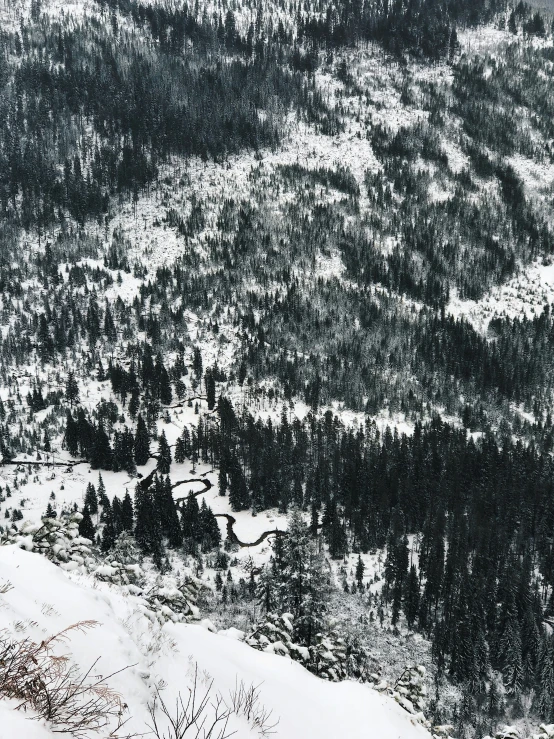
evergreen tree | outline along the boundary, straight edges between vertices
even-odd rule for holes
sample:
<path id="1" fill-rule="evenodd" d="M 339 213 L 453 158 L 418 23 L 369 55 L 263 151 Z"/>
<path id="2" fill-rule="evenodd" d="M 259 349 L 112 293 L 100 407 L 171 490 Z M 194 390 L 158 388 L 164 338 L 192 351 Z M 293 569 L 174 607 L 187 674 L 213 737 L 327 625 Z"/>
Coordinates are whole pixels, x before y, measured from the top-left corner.
<path id="1" fill-rule="evenodd" d="M 110 309 L 108 302 L 106 301 L 105 309 L 104 322 L 104 334 L 109 342 L 114 343 L 117 339 L 117 333 L 115 325 Z"/>
<path id="2" fill-rule="evenodd" d="M 208 410 L 213 410 L 215 406 L 216 393 L 216 389 L 215 380 L 212 372 L 207 372 L 205 377 L 205 381 L 207 398 L 207 402 Z"/>
<path id="3" fill-rule="evenodd" d="M 121 519 L 123 531 L 133 532 L 134 520 L 133 504 L 130 496 L 127 491 L 122 501 L 121 514 Z"/>
<path id="4" fill-rule="evenodd" d="M 83 510 L 83 517 L 79 523 L 79 535 L 90 540 L 94 542 L 95 538 L 95 528 L 92 522 L 89 509 L 85 503 Z"/>
<path id="5" fill-rule="evenodd" d="M 200 507 L 199 516 L 199 527 L 202 546 L 205 551 L 219 547 L 221 539 L 220 529 L 216 519 L 210 507 L 208 507 L 204 498 Z"/>
<path id="6" fill-rule="evenodd" d="M 263 614 L 271 613 L 280 610 L 281 602 L 281 595 L 279 577 L 277 572 L 274 558 L 272 557 L 268 563 L 262 567 L 258 580 L 256 591 L 256 595 L 257 601 L 261 609 Z"/>
<path id="7" fill-rule="evenodd" d="M 109 438 L 101 421 L 95 429 L 94 438 L 91 454 L 90 462 L 92 469 L 101 469 L 110 470 L 112 466 L 112 461 L 113 453 L 110 444 Z"/>
<path id="8" fill-rule="evenodd" d="M 104 508 L 111 506 L 106 494 L 106 490 L 103 479 L 101 473 L 99 473 L 97 489 L 97 494 L 98 504 Z"/>
<path id="9" fill-rule="evenodd" d="M 107 552 L 114 547 L 116 535 L 113 513 L 110 507 L 105 513 L 105 517 L 104 526 L 102 531 L 101 544 L 101 548 L 103 552 Z"/>
<path id="10" fill-rule="evenodd" d="M 508 29 L 512 34 L 517 35 L 518 30 L 517 29 L 515 14 L 514 10 L 512 10 L 509 17 L 508 22 Z"/>
<path id="11" fill-rule="evenodd" d="M 333 501 L 327 505 L 325 514 L 323 519 L 324 527 L 331 557 L 335 559 L 343 557 L 348 548 L 348 543 L 346 533 L 343 525 L 338 514 L 336 505 Z"/>
<path id="12" fill-rule="evenodd" d="M 95 488 L 93 484 L 89 482 L 86 491 L 84 499 L 84 504 L 90 513 L 91 514 L 96 515 L 98 512 L 98 500 Z"/>
<path id="13" fill-rule="evenodd" d="M 506 608 L 503 627 L 499 645 L 499 654 L 505 686 L 508 692 L 515 697 L 519 697 L 522 688 L 523 680 L 523 674 L 521 638 L 516 608 L 512 592 L 510 593 Z"/>
<path id="14" fill-rule="evenodd" d="M 169 375 L 163 363 L 162 357 L 159 353 L 156 359 L 155 372 L 158 388 L 158 394 L 159 399 L 163 405 L 169 405 L 172 400 L 172 393 Z"/>
<path id="15" fill-rule="evenodd" d="M 236 456 L 235 454 L 230 461 L 229 472 L 229 503 L 233 511 L 249 510 L 251 502 L 245 478 L 242 468 Z"/>
<path id="16" fill-rule="evenodd" d="M 356 566 L 355 577 L 358 588 L 361 591 L 363 588 L 363 579 L 365 570 L 365 566 L 359 554 Z"/>
<path id="17" fill-rule="evenodd" d="M 77 456 L 79 447 L 79 432 L 78 425 L 73 418 L 71 413 L 68 409 L 66 412 L 66 428 L 64 438 L 65 444 L 67 449 L 72 456 Z"/>
<path id="18" fill-rule="evenodd" d="M 164 432 L 163 430 L 159 438 L 158 451 L 158 456 L 157 469 L 160 474 L 165 475 L 169 474 L 172 459 L 171 455 L 171 451 Z"/>
<path id="19" fill-rule="evenodd" d="M 67 378 L 65 390 L 65 395 L 67 400 L 71 406 L 79 402 L 79 390 L 77 382 L 73 370 L 70 370 Z"/>
<path id="20" fill-rule="evenodd" d="M 198 347 L 194 347 L 193 354 L 193 359 L 192 368 L 197 380 L 200 380 L 203 370 L 203 363 L 201 351 Z"/>
<path id="21" fill-rule="evenodd" d="M 56 518 L 57 514 L 54 510 L 50 502 L 47 505 L 46 511 L 43 517 L 48 518 Z"/>
<path id="22" fill-rule="evenodd" d="M 112 510 L 112 517 L 113 528 L 115 536 L 118 536 L 123 531 L 122 514 L 122 504 L 118 496 L 114 496 L 111 506 Z"/>
<path id="23" fill-rule="evenodd" d="M 146 464 L 150 457 L 150 444 L 147 426 L 141 414 L 139 414 L 137 421 L 137 428 L 134 441 L 134 457 L 136 465 L 141 466 Z"/>
<path id="24" fill-rule="evenodd" d="M 322 556 L 317 554 L 307 526 L 298 510 L 293 509 L 289 517 L 287 533 L 283 538 L 283 565 L 279 576 L 280 610 L 292 613 L 294 618 L 295 638 L 308 645 L 312 644 L 317 633 L 321 630 L 327 605 L 328 581 L 324 574 Z"/>
<path id="25" fill-rule="evenodd" d="M 130 416 L 134 419 L 137 415 L 140 407 L 140 392 L 138 387 L 134 387 L 131 392 L 131 396 L 128 408 Z"/>
<path id="26" fill-rule="evenodd" d="M 181 546 L 183 542 L 183 534 L 172 492 L 171 483 L 169 477 L 163 478 L 156 476 L 154 484 L 154 495 L 158 516 L 163 534 L 168 539 L 168 545 L 173 548 L 177 548 Z"/>
<path id="27" fill-rule="evenodd" d="M 182 510 L 182 529 L 184 538 L 188 540 L 189 544 L 200 543 L 202 536 L 202 532 L 200 518 L 200 510 L 197 499 L 192 491 L 188 494 L 186 502 Z"/>
<path id="28" fill-rule="evenodd" d="M 414 626 L 419 610 L 419 596 L 420 596 L 418 575 L 414 564 L 412 564 L 409 571 L 404 602 L 404 609 L 408 626 L 410 629 Z"/>
<path id="29" fill-rule="evenodd" d="M 545 722 L 550 723 L 554 717 L 554 650 L 552 641 L 552 637 L 545 637 L 542 642 L 539 663 L 539 688 L 535 696 L 534 707 L 538 714 Z"/>
<path id="30" fill-rule="evenodd" d="M 184 439 L 183 439 L 182 435 L 178 437 L 176 444 L 174 458 L 176 463 L 180 464 L 184 462 L 186 458 L 186 452 Z"/>
<path id="31" fill-rule="evenodd" d="M 139 483 L 137 484 L 135 492 L 135 539 L 139 547 L 144 553 L 152 556 L 155 565 L 160 569 L 162 569 L 165 552 L 163 547 L 161 527 L 152 493 L 148 490 L 143 490 Z"/>

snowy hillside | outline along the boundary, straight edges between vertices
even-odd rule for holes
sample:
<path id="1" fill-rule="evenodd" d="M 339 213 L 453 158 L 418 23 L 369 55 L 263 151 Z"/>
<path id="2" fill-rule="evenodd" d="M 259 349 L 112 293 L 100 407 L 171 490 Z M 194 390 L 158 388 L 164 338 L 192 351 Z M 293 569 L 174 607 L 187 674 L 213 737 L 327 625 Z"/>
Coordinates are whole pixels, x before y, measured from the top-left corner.
<path id="1" fill-rule="evenodd" d="M 364 2 L 356 0 L 4 0 L 0 5 L 0 739 L 52 739 L 63 721 L 73 739 L 146 736 L 148 722 L 160 721 L 157 739 L 189 739 L 163 726 L 163 711 L 182 713 L 192 690 L 211 692 L 191 734 L 197 739 L 280 737 L 284 739 L 397 739 L 554 737 L 554 199 L 554 25 L 551 18 L 522 3 L 487 0 Z M 112 723 L 79 729 L 75 722 L 90 709 L 57 704 L 70 682 L 73 697 L 83 675 L 85 690 L 76 694 Z M 21 658 L 14 677 L 1 652 Z M 51 717 L 50 725 L 32 720 L 33 709 Z"/>
<path id="2" fill-rule="evenodd" d="M 270 735 L 287 739 L 333 739 L 345 735 L 353 739 L 422 739 L 430 735 L 391 699 L 361 684 L 350 682 L 336 684 L 320 680 L 289 659 L 256 651 L 226 634 L 213 634 L 200 625 L 154 625 L 139 610 L 132 597 L 125 596 L 114 587 L 104 587 L 83 577 L 70 578 L 42 557 L 11 547 L 1 547 L 0 552 L 1 593 L 0 598 L 0 634 L 2 638 L 42 640 L 76 623 L 93 620 L 98 624 L 86 633 L 74 632 L 55 649 L 56 654 L 67 654 L 83 673 L 94 664 L 92 675 L 107 675 L 125 669 L 108 681 L 127 705 L 124 716 L 129 718 L 122 735 L 135 732 L 142 735 L 149 720 L 148 704 L 152 702 L 157 688 L 167 706 L 172 709 L 179 692 L 187 697 L 197 667 L 199 695 L 212 683 L 208 716 L 212 715 L 212 704 L 219 694 L 228 706 L 237 683 L 259 687 L 259 711 L 266 711 L 266 726 L 276 725 L 266 734 L 252 726 L 244 716 L 230 718 L 226 736 L 235 735 L 241 739 Z M 43 722 L 37 725 L 29 713 L 13 711 L 17 701 L 0 701 L 0 738 L 44 739 L 56 736 Z"/>

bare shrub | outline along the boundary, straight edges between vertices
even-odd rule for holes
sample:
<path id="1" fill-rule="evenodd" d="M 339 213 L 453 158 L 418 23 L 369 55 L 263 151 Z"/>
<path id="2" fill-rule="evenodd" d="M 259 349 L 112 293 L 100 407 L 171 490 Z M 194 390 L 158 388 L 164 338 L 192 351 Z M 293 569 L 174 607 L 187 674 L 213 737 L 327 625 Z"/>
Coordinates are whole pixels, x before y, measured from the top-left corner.
<path id="1" fill-rule="evenodd" d="M 230 692 L 230 699 L 232 712 L 239 716 L 244 716 L 249 723 L 258 733 L 263 738 L 275 733 L 279 720 L 271 724 L 272 711 L 268 709 L 260 703 L 260 695 L 259 691 L 260 685 L 257 686 L 251 685 L 247 687 L 241 679 L 240 683 L 236 682 L 234 690 Z"/>
<path id="2" fill-rule="evenodd" d="M 78 631 L 85 632 L 98 624 L 93 621 L 84 621 L 72 625 L 38 644 L 29 638 L 17 641 L 6 631 L 0 631 L 0 696 L 19 700 L 18 710 L 32 709 L 38 719 L 45 719 L 52 723 L 52 732 L 69 734 L 76 739 L 86 739 L 92 733 L 108 730 L 115 722 L 116 726 L 108 735 L 114 738 L 126 722 L 123 718 L 126 707 L 119 694 L 108 686 L 107 681 L 123 669 L 103 677 L 97 677 L 92 674 L 98 660 L 84 673 L 65 656 L 56 655 L 53 651 L 56 646 L 68 640 L 72 632 Z"/>
<path id="3" fill-rule="evenodd" d="M 260 737 L 267 737 L 274 733 L 278 722 L 271 723 L 272 712 L 259 703 L 259 686 L 246 686 L 243 681 L 236 682 L 234 690 L 230 691 L 228 704 L 218 693 L 211 698 L 213 681 L 209 680 L 205 688 L 199 696 L 199 683 L 203 681 L 198 674 L 198 665 L 195 664 L 192 688 L 188 689 L 188 697 L 186 704 L 180 692 L 173 713 L 166 705 L 157 689 L 155 700 L 148 706 L 152 724 L 148 726 L 157 739 L 227 739 L 237 732 L 228 730 L 228 721 L 232 715 L 244 718 Z M 160 711 L 165 730 L 159 725 L 157 715 Z"/>
<path id="4" fill-rule="evenodd" d="M 149 711 L 152 723 L 149 727 L 157 739 L 183 739 L 186 735 L 188 739 L 227 739 L 237 732 L 227 732 L 228 721 L 232 711 L 226 707 L 222 698 L 218 694 L 210 701 L 213 679 L 200 696 L 198 692 L 198 669 L 196 664 L 192 689 L 188 688 L 188 697 L 185 704 L 181 692 L 176 700 L 175 711 L 172 713 L 165 703 L 158 689 L 156 692 L 156 697 L 149 707 Z M 165 730 L 159 726 L 157 718 L 158 707 L 164 717 Z M 208 718 L 209 707 L 213 710 L 212 717 Z"/>

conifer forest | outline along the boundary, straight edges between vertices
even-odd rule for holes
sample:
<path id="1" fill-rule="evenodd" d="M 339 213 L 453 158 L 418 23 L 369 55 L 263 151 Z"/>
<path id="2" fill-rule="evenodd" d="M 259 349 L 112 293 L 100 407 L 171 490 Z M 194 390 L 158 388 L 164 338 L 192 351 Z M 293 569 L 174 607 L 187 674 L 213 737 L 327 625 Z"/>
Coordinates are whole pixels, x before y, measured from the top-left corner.
<path id="1" fill-rule="evenodd" d="M 308 672 L 338 691 L 333 699 L 352 719 L 343 733 L 351 739 L 544 739 L 554 736 L 554 10 L 535 0 L 289 0 L 0 0 L 0 738 L 50 739 L 59 731 L 77 739 L 227 739 L 337 739 L 336 729 L 301 729 L 293 709 L 265 679 L 294 662 L 293 684 Z M 44 634 L 52 632 L 48 618 L 62 618 L 54 644 L 81 639 L 91 624 L 74 616 L 70 601 L 94 597 L 113 604 L 102 633 L 133 640 L 112 670 L 113 691 L 90 665 L 61 668 Z M 56 584 L 39 614 L 8 603 L 11 591 L 34 586 L 25 562 Z M 167 662 L 184 637 L 201 631 L 210 646 L 185 670 Z M 229 698 L 216 684 L 256 651 L 260 653 L 251 689 L 238 666 Z M 117 675 L 137 665 L 136 686 L 127 697 Z M 348 701 L 369 709 L 379 729 L 371 730 Z M 307 691 L 298 698 L 308 714 L 320 710 Z M 20 575 L 10 575 L 10 557 L 21 558 Z M 17 682 L 19 672 L 42 671 L 36 679 Z"/>

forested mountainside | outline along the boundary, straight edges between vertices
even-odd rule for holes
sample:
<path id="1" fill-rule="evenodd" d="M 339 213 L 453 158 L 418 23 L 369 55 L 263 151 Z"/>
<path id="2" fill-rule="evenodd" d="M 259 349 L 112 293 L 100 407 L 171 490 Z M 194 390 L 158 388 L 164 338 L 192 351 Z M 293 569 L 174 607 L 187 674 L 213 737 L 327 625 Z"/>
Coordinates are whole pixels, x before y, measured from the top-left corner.
<path id="1" fill-rule="evenodd" d="M 420 726 L 416 732 L 455 737 L 554 735 L 554 401 L 554 25 L 549 15 L 522 3 L 419 0 L 407 2 L 197 0 L 193 3 L 137 0 L 5 0 L 0 7 L 0 528 L 1 541 L 48 557 L 79 585 L 124 594 L 156 627 L 209 618 L 209 630 L 224 629 L 258 649 L 290 656 L 323 679 L 358 679 L 392 695 Z M 13 650 L 19 628 L 6 622 L 1 649 Z M 7 690 L 0 654 L 0 695 L 15 696 Z M 160 683 L 145 681 L 153 701 Z"/>

